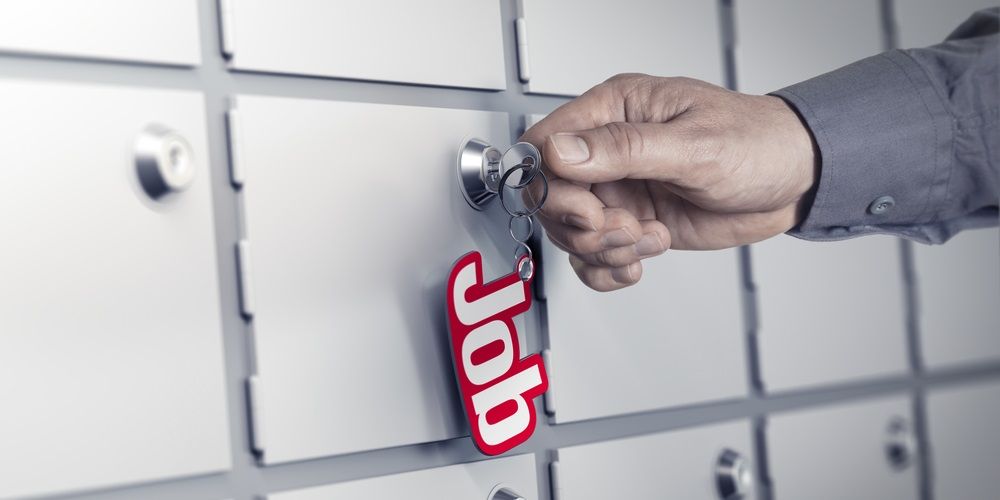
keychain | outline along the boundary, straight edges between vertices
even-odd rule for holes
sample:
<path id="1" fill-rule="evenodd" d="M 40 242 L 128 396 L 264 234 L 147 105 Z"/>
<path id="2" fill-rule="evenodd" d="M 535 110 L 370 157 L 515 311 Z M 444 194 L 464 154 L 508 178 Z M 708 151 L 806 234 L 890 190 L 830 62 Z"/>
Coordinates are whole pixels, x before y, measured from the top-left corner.
<path id="1" fill-rule="evenodd" d="M 531 307 L 531 283 L 537 271 L 529 242 L 534 230 L 532 216 L 540 210 L 548 194 L 547 179 L 541 169 L 541 158 L 537 149 L 529 143 L 517 143 L 503 153 L 481 139 L 470 139 L 459 152 L 459 179 L 463 194 L 473 209 L 481 210 L 494 198 L 499 198 L 502 207 L 509 216 L 508 232 L 517 245 L 515 249 L 513 272 L 489 282 L 484 281 L 482 255 L 474 250 L 460 258 L 451 270 L 447 286 L 448 323 L 454 364 L 464 409 L 475 445 L 485 455 L 500 455 L 526 441 L 534 431 L 537 420 L 533 399 L 543 394 L 548 388 L 548 380 L 541 356 L 537 353 L 521 358 L 521 348 L 513 319 Z M 520 191 L 537 179 L 542 181 L 542 195 L 535 207 L 513 210 L 505 197 L 507 190 Z M 519 237 L 515 228 L 517 220 L 525 220 L 525 234 Z M 508 183 L 517 175 L 513 186 Z"/>

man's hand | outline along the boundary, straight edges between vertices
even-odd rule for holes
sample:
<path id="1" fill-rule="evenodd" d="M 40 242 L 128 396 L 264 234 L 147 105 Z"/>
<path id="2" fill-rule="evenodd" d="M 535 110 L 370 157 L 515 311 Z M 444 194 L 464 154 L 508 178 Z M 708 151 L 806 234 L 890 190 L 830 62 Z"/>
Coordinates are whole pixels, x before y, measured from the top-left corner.
<path id="1" fill-rule="evenodd" d="M 738 94 L 698 80 L 632 74 L 615 76 L 548 115 L 520 138 L 540 148 L 550 180 L 549 197 L 539 216 L 553 244 L 570 253 L 570 262 L 582 281 L 595 290 L 610 291 L 636 283 L 642 274 L 641 259 L 661 254 L 669 248 L 691 250 L 721 249 L 756 242 L 790 230 L 802 219 L 817 178 L 818 165 L 811 135 L 794 111 L 779 97 Z M 527 197 L 535 199 L 539 193 L 527 190 Z"/>

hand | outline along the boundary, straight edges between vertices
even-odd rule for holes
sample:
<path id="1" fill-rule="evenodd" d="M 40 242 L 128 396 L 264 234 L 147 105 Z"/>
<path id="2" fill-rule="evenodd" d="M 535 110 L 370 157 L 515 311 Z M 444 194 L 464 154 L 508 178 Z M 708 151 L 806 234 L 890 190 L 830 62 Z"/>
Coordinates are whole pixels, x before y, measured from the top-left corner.
<path id="1" fill-rule="evenodd" d="M 797 225 L 808 206 L 817 176 L 818 163 L 811 134 L 796 114 L 780 97 L 739 94 L 698 80 L 632 74 L 615 76 L 554 111 L 520 138 L 540 148 L 550 182 L 549 197 L 538 216 L 553 244 L 570 253 L 570 262 L 581 280 L 595 290 L 610 291 L 637 283 L 642 273 L 641 259 L 659 255 L 669 248 L 689 250 L 719 249 L 753 243 L 785 232 Z M 529 205 L 539 196 L 536 185 L 526 191 Z"/>

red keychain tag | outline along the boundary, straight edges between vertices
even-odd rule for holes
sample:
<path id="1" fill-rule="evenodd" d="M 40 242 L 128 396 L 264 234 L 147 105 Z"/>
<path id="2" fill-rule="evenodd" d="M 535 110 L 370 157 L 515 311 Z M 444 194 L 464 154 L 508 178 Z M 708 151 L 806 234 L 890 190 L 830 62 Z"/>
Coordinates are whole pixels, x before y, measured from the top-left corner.
<path id="1" fill-rule="evenodd" d="M 487 455 L 498 455 L 506 452 L 529 439 L 536 426 L 537 418 L 533 400 L 547 390 L 548 382 L 541 356 L 537 353 L 521 358 L 521 350 L 513 318 L 529 309 L 532 301 L 530 285 L 534 272 L 524 280 L 518 272 L 528 255 L 517 261 L 514 272 L 484 284 L 481 253 L 473 251 L 460 258 L 450 273 L 447 289 L 448 320 L 453 360 L 462 400 L 474 443 L 481 452 Z"/>

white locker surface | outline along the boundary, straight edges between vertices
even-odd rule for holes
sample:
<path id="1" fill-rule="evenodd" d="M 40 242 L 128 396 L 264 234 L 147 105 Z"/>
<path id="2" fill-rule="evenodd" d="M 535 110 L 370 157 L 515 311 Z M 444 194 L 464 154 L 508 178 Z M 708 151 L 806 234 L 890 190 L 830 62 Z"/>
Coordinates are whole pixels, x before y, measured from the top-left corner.
<path id="1" fill-rule="evenodd" d="M 224 38 L 230 58 L 230 66 L 235 69 L 460 87 L 504 89 L 506 85 L 500 6 L 498 0 L 384 0 L 376 3 L 366 0 L 345 0 L 333 2 L 325 0 L 226 0 L 223 12 Z"/>
<path id="2" fill-rule="evenodd" d="M 197 0 L 5 0 L 0 3 L 0 51 L 58 55 L 181 65 L 200 65 L 200 51 Z"/>
<path id="3" fill-rule="evenodd" d="M 16 497 L 220 471 L 230 467 L 218 276 L 203 98 L 198 93 L 4 80 L 0 81 L 0 137 L 4 138 L 4 159 L 0 174 L 0 221 L 0 359 L 0 498 Z M 172 199 L 158 202 L 149 199 L 138 185 L 132 149 L 139 132 L 153 122 L 175 129 L 191 143 L 196 168 L 193 184 Z"/>
<path id="4" fill-rule="evenodd" d="M 643 276 L 638 284 L 609 294 L 593 291 L 582 283 L 569 265 L 566 254 L 544 237 L 542 274 L 547 308 L 549 347 L 547 409 L 554 412 L 554 421 L 560 423 L 745 396 L 747 388 L 736 251 L 702 252 L 671 252 L 643 261 Z"/>
<path id="5" fill-rule="evenodd" d="M 618 73 L 636 72 L 662 76 L 688 76 L 721 85 L 723 65 L 717 2 L 698 0 L 661 0 L 654 2 L 642 0 L 521 0 L 527 45 L 527 64 L 530 76 L 524 89 L 530 93 L 578 95 Z"/>
<path id="6" fill-rule="evenodd" d="M 768 418 L 767 429 L 767 454 L 775 500 L 841 500 L 846 499 L 859 500 L 918 499 L 916 458 L 905 469 L 897 470 L 888 462 L 885 448 L 890 420 L 904 417 L 912 427 L 910 399 L 904 397 L 893 397 L 775 415 Z"/>
<path id="7" fill-rule="evenodd" d="M 788 236 L 779 236 L 752 246 L 752 264 L 758 299 L 760 364 L 765 388 L 771 392 L 904 373 L 907 368 L 906 332 L 899 244 L 896 239 L 882 236 L 871 236 L 836 242 L 808 242 Z"/>
<path id="8" fill-rule="evenodd" d="M 1000 234 L 996 228 L 963 231 L 943 245 L 914 245 L 914 265 L 917 279 L 919 327 L 923 359 L 928 367 L 937 367 L 965 362 L 976 362 L 1000 359 Z"/>
<path id="9" fill-rule="evenodd" d="M 736 422 L 563 448 L 558 451 L 554 488 L 557 492 L 556 500 L 658 499 L 715 500 L 719 498 L 715 481 L 715 466 L 722 451 L 728 449 L 736 452 L 752 463 L 751 427 L 747 421 Z M 752 492 L 743 500 L 752 500 L 757 496 Z"/>
<path id="10" fill-rule="evenodd" d="M 923 47 L 940 43 L 956 28 L 976 11 L 985 8 L 998 6 L 998 0 L 894 0 L 893 4 L 896 20 L 896 26 L 898 33 L 898 43 L 901 48 Z"/>
<path id="11" fill-rule="evenodd" d="M 882 51 L 883 44 L 879 0 L 735 0 L 737 74 L 740 90 L 747 93 L 764 94 L 819 75 Z"/>
<path id="12" fill-rule="evenodd" d="M 337 484 L 290 491 L 269 495 L 268 500 L 387 500 L 391 499 L 424 500 L 490 500 L 489 495 L 497 485 L 502 485 L 521 495 L 526 500 L 537 500 L 539 487 L 537 483 L 535 457 L 529 454 L 468 463 Z"/>
<path id="13" fill-rule="evenodd" d="M 930 390 L 927 397 L 928 430 L 932 461 L 934 498 L 952 500 L 977 500 L 997 497 L 997 451 L 1000 447 L 1000 435 L 997 431 L 997 424 L 1000 420 L 1000 384 L 993 382 L 986 384 Z"/>
<path id="14" fill-rule="evenodd" d="M 510 140 L 506 113 L 247 96 L 240 96 L 236 107 L 240 168 L 245 172 L 244 203 L 252 273 L 259 398 L 256 402 L 265 447 L 264 460 L 270 463 L 453 438 L 467 433 L 456 389 L 444 315 L 445 282 L 452 265 L 461 255 L 476 249 L 484 255 L 484 279 L 491 280 L 513 271 L 513 246 L 497 203 L 485 214 L 469 208 L 457 187 L 456 155 L 465 136 L 475 135 L 503 145 Z M 524 346 L 523 320 L 518 331 Z"/>

